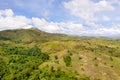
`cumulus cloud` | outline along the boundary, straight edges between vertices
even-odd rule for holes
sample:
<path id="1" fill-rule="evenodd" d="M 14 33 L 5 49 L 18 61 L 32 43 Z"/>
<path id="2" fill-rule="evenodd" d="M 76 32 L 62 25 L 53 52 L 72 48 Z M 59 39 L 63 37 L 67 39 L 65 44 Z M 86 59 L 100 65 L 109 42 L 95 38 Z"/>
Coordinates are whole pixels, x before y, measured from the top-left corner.
<path id="1" fill-rule="evenodd" d="M 12 10 L 11 9 L 7 9 L 5 10 L 0 10 L 0 17 L 4 16 L 8 17 L 12 17 L 14 14 Z"/>
<path id="2" fill-rule="evenodd" d="M 51 22 L 47 22 L 45 19 L 33 18 L 32 17 L 33 24 L 34 26 L 44 31 L 51 32 L 51 33 L 58 32 L 56 31 L 60 29 L 59 28 L 56 23 Z"/>
<path id="3" fill-rule="evenodd" d="M 77 17 L 85 21 L 83 22 L 85 23 L 82 23 L 86 25 L 85 27 L 84 25 L 84 30 L 79 33 L 80 35 L 82 32 L 82 35 L 92 35 L 96 36 L 94 35 L 99 36 L 111 36 L 120 34 L 120 30 L 119 27 L 115 27 L 119 25 L 115 24 L 117 25 L 113 25 L 112 23 L 116 23 L 117 20 L 118 22 L 120 20 L 117 15 L 116 15 L 117 17 L 115 22 L 114 19 L 113 18 L 115 17 L 112 17 L 116 14 L 114 13 L 117 12 L 119 13 L 119 11 L 117 7 L 118 6 L 120 6 L 119 2 L 120 4 L 120 1 L 118 0 L 95 0 L 97 1 L 91 0 L 68 0 L 70 1 L 63 2 L 63 5 L 64 7 L 68 12 L 69 13 L 72 15 Z M 87 27 L 88 27 L 90 28 L 86 28 L 87 25 Z M 113 13 L 113 16 L 110 15 L 112 15 Z M 105 25 L 110 25 L 108 26 Z"/>
<path id="4" fill-rule="evenodd" d="M 28 18 L 24 16 L 19 15 L 18 17 L 18 15 L 14 15 L 13 11 L 11 9 L 7 9 L 5 10 L 1 10 L 0 13 L 0 17 L 1 15 L 0 20 L 0 30 L 13 29 L 17 29 L 22 28 L 26 29 L 27 28 L 35 27 L 41 30 L 52 33 L 66 33 L 67 31 L 71 33 L 72 35 L 73 31 L 75 34 L 76 30 L 78 33 L 81 29 L 82 30 L 83 27 L 82 24 L 78 23 L 80 24 L 70 22 L 64 23 L 66 22 L 59 22 L 61 23 L 53 22 L 49 22 L 42 18 L 32 17 L 34 18 Z"/>
<path id="5" fill-rule="evenodd" d="M 53 22 L 51 21 L 49 22 L 43 18 L 34 17 L 32 18 L 28 18 L 24 16 L 18 15 L 14 15 L 14 13 L 11 9 L 7 9 L 5 10 L 0 10 L 0 30 L 13 29 L 17 29 L 22 28 L 27 29 L 33 27 L 35 27 L 43 31 L 49 32 L 52 33 L 61 33 L 74 35 L 85 36 L 113 36 L 120 35 L 120 24 L 115 24 L 111 26 L 107 27 L 105 27 L 101 25 L 98 26 L 100 27 L 96 27 L 99 25 L 97 25 L 94 23 L 87 23 L 90 25 L 95 26 L 92 28 L 88 28 L 84 25 L 82 23 L 68 22 Z"/>
<path id="6" fill-rule="evenodd" d="M 119 27 L 113 26 L 109 28 L 101 28 L 94 30 L 94 33 L 92 33 L 96 36 L 105 36 L 112 37 L 119 36 L 120 34 L 120 25 Z"/>
<path id="7" fill-rule="evenodd" d="M 31 24 L 31 20 L 27 18 L 24 16 L 14 16 L 14 14 L 12 10 L 11 9 L 7 9 L 5 10 L 0 10 L 0 30 L 11 29 L 25 28 L 28 28 L 32 26 L 33 25 L 29 25 Z"/>
<path id="8" fill-rule="evenodd" d="M 83 29 L 83 25 L 79 23 L 78 25 L 78 23 L 68 22 L 64 23 L 66 22 L 58 22 L 60 23 L 56 22 L 48 22 L 44 19 L 36 18 L 32 18 L 33 24 L 34 26 L 44 31 L 50 32 L 53 33 L 67 33 L 68 30 L 69 33 L 68 34 L 72 33 L 73 35 L 73 33 L 81 31 Z"/>
<path id="9" fill-rule="evenodd" d="M 94 2 L 91 0 L 71 0 L 67 2 L 65 2 L 63 3 L 64 7 L 69 10 L 72 15 L 76 16 L 88 21 L 97 21 L 98 19 L 99 18 L 95 17 L 95 14 L 101 12 L 107 11 L 111 11 L 115 9 L 114 8 L 110 2 L 105 0 L 101 0 L 98 2 Z"/>

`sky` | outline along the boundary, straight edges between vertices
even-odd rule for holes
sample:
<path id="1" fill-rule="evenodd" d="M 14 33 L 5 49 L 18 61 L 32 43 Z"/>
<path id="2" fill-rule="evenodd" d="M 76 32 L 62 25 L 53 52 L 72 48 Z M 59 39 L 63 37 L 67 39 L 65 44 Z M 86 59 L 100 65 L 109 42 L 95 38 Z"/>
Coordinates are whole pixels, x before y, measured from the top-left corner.
<path id="1" fill-rule="evenodd" d="M 43 31 L 51 33 L 59 33 L 72 35 L 83 36 L 97 36 L 116 37 L 120 37 L 120 0 L 0 0 L 0 30 L 15 29 L 22 29 L 20 28 L 26 29 L 33 28 L 31 27 L 37 28 Z"/>

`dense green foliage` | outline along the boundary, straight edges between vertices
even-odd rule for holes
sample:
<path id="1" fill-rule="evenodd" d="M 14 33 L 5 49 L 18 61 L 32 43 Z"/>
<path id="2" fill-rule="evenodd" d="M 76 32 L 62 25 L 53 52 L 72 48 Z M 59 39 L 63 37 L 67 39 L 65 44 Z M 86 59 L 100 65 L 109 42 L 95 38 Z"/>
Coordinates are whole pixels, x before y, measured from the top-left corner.
<path id="1" fill-rule="evenodd" d="M 40 49 L 36 46 L 33 46 L 35 47 L 25 49 L 24 47 L 20 47 L 7 45 L 3 44 L 3 49 L 5 53 L 10 54 L 14 54 L 18 55 L 16 54 L 21 55 L 32 56 L 36 56 L 43 60 L 44 61 L 49 59 L 49 56 L 46 54 L 42 53 Z"/>
<path id="2" fill-rule="evenodd" d="M 41 50 L 36 46 L 31 47 L 33 48 L 28 48 L 13 46 L 6 44 L 2 44 L 0 47 L 2 47 L 3 51 L 3 52 L 0 57 L 0 79 L 3 80 L 67 80 L 65 79 L 72 80 L 77 80 L 79 79 L 74 76 L 74 73 L 70 74 L 67 74 L 59 68 L 56 69 L 56 70 L 52 67 L 50 68 L 47 66 L 42 69 L 39 69 L 39 65 L 43 63 L 48 60 L 49 60 L 49 56 L 46 54 L 41 52 Z M 66 55 L 65 60 L 68 66 L 69 65 L 70 65 L 71 58 L 68 55 L 67 57 Z M 80 80 L 90 80 L 88 79 L 84 77 L 85 78 L 80 78 Z"/>
<path id="3" fill-rule="evenodd" d="M 36 46 L 35 46 L 31 48 L 24 49 L 23 47 L 17 47 L 3 44 L 2 46 L 1 44 L 4 53 L 2 55 L 1 53 L 0 62 L 0 77 L 2 80 L 6 79 L 4 80 L 26 80 L 33 74 L 35 70 L 38 70 L 39 65 L 44 62 L 48 60 L 49 60 L 49 56 L 46 54 L 41 52 L 41 50 Z"/>

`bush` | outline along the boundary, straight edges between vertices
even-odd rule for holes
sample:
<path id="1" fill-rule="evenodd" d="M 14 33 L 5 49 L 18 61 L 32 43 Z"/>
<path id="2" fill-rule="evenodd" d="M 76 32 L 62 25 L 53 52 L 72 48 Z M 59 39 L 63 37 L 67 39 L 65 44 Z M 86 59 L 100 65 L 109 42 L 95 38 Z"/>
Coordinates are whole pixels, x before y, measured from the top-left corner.
<path id="1" fill-rule="evenodd" d="M 70 66 L 71 64 L 71 58 L 68 54 L 67 56 L 64 56 L 64 61 L 66 65 L 66 66 Z"/>
<path id="2" fill-rule="evenodd" d="M 58 58 L 58 56 L 56 55 L 54 57 L 56 61 Z"/>

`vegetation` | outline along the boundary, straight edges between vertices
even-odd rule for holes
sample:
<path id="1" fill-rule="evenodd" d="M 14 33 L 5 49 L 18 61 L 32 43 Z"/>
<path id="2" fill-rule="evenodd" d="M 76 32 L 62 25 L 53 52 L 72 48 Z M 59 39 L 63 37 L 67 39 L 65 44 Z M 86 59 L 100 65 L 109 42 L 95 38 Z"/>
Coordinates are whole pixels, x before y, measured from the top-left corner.
<path id="1" fill-rule="evenodd" d="M 61 34 L 51 34 L 37 30 L 38 29 L 31 28 L 33 29 L 26 29 L 12 30 L 0 31 L 0 80 L 120 80 L 120 68 L 119 70 L 120 64 L 120 40 L 118 39 L 99 38 L 87 37 L 79 37 L 69 36 Z"/>
<path id="2" fill-rule="evenodd" d="M 68 55 L 64 57 L 64 61 L 66 65 L 66 66 L 70 66 L 71 64 L 71 57 Z"/>

